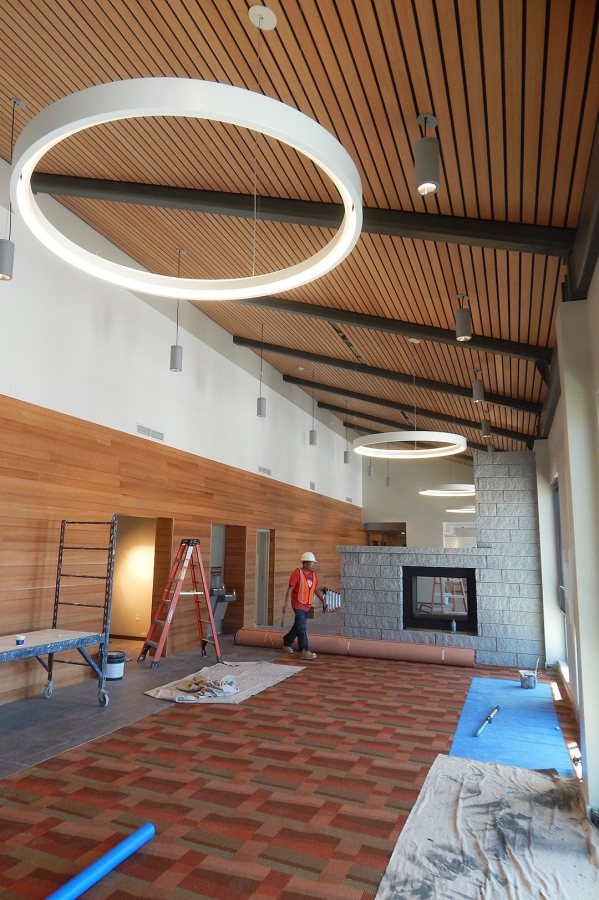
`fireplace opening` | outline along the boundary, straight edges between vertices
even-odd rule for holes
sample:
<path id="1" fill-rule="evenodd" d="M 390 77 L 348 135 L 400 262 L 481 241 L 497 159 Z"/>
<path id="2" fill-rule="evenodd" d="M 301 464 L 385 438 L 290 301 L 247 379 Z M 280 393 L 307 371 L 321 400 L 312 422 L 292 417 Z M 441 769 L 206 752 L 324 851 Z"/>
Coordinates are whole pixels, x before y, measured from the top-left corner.
<path id="1" fill-rule="evenodd" d="M 408 629 L 453 631 L 452 625 L 455 621 L 455 629 L 457 633 L 477 634 L 477 622 L 475 568 L 421 567 L 411 567 L 403 566 L 403 628 Z"/>

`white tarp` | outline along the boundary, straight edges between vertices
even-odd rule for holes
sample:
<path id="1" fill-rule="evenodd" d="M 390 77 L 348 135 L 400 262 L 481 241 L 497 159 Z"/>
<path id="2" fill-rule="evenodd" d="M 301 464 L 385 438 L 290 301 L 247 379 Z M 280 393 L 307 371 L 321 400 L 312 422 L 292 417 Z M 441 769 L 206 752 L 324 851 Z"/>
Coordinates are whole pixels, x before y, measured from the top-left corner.
<path id="1" fill-rule="evenodd" d="M 588 820 L 582 805 L 579 785 L 575 778 L 554 777 L 515 767 L 485 763 L 440 755 L 435 761 L 399 838 L 375 900 L 533 900 L 585 900 L 599 897 L 599 832 Z"/>
<path id="2" fill-rule="evenodd" d="M 222 703 L 237 704 L 295 674 L 303 670 L 303 666 L 273 664 L 269 662 L 242 662 L 238 663 L 220 663 L 203 669 L 184 678 L 145 692 L 154 698 L 180 703 Z M 193 690 L 194 682 L 197 686 L 197 690 Z"/>

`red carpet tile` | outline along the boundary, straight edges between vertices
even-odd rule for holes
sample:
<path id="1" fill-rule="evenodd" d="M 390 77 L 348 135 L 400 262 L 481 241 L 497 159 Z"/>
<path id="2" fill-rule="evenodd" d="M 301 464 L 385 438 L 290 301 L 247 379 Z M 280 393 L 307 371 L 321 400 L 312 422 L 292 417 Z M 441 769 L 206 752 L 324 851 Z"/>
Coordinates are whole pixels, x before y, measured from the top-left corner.
<path id="1" fill-rule="evenodd" d="M 85 894 L 92 900 L 136 898 L 261 898 L 351 900 L 374 897 L 401 829 L 437 754 L 447 753 L 473 674 L 517 678 L 509 670 L 478 670 L 389 661 L 323 656 L 295 676 L 237 706 L 158 706 L 156 714 L 0 782 L 2 806 L 0 814 L 0 893 L 3 898 L 43 898 L 148 820 L 155 824 L 157 836 Z M 561 710 L 562 719 L 574 737 L 575 720 Z"/>

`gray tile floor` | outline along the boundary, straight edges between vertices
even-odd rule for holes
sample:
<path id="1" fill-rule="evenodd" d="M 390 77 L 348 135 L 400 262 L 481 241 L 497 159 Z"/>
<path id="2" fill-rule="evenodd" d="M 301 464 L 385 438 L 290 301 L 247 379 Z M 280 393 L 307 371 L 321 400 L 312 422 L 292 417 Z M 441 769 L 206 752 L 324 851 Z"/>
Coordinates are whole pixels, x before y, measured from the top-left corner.
<path id="1" fill-rule="evenodd" d="M 214 649 L 208 646 L 206 658 L 201 655 L 198 647 L 176 656 L 165 657 L 154 670 L 148 663 L 137 663 L 141 642 L 128 644 L 116 641 L 113 646 L 117 649 L 129 649 L 122 680 L 107 682 L 110 700 L 108 707 L 100 708 L 97 697 L 97 681 L 90 679 L 55 691 L 51 699 L 35 696 L 0 706 L 0 778 L 35 764 L 164 709 L 164 702 L 145 695 L 145 691 L 185 676 L 215 662 Z M 280 656 L 280 650 L 235 645 L 233 635 L 220 636 L 223 661 L 274 660 Z M 316 618 L 309 626 L 313 633 L 334 633 L 340 630 L 340 612 Z"/>

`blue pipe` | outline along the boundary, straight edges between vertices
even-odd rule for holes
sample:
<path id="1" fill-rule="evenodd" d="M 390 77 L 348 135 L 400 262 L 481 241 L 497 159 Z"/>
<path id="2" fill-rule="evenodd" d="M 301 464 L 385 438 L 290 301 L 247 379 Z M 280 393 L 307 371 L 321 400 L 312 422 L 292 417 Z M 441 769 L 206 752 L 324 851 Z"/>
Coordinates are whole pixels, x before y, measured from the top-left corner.
<path id="1" fill-rule="evenodd" d="M 132 854 L 155 835 L 155 829 L 153 823 L 147 823 L 119 843 L 64 885 L 48 896 L 45 900 L 75 900 L 84 892 L 95 884 L 118 865 Z"/>

